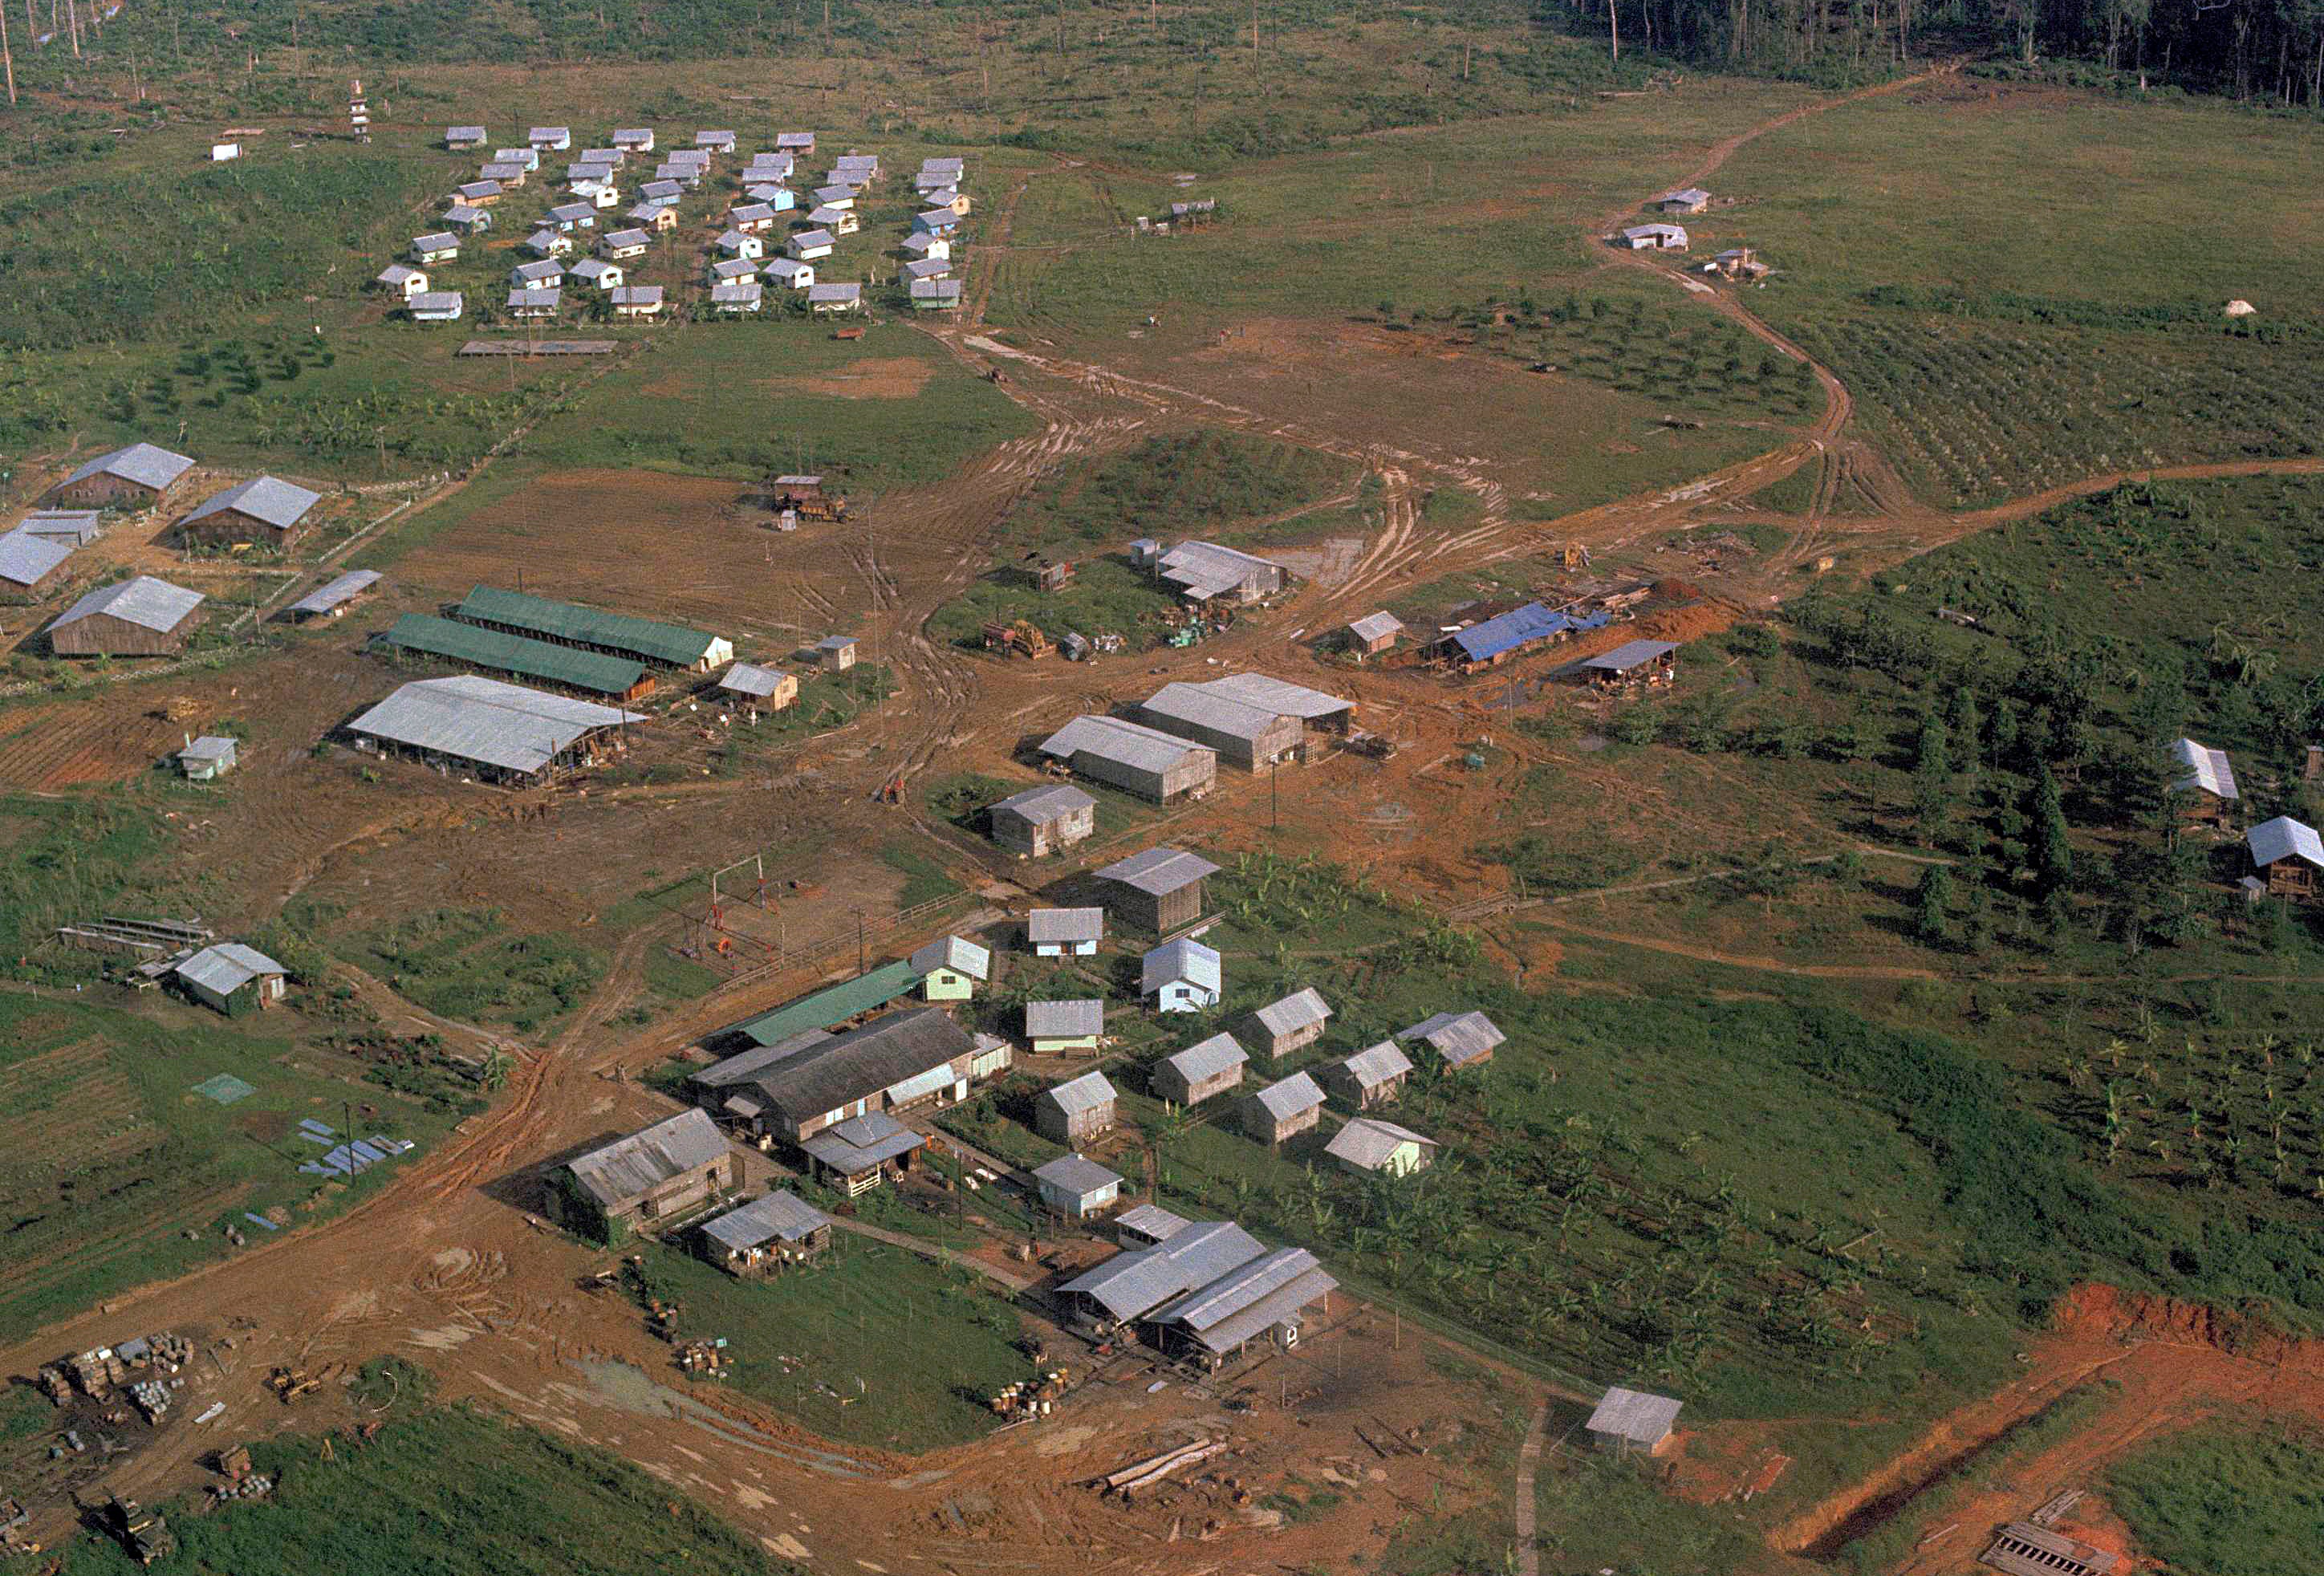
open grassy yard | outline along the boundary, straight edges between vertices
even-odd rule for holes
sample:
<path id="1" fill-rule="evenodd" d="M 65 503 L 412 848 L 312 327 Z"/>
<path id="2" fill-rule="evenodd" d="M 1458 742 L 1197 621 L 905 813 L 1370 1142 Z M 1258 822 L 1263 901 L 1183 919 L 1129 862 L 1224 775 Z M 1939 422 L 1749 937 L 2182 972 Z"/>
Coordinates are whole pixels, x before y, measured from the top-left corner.
<path id="1" fill-rule="evenodd" d="M 439 1407 L 391 1422 L 367 1441 L 337 1436 L 327 1455 L 319 1442 L 289 1434 L 252 1443 L 255 1470 L 280 1478 L 276 1493 L 198 1516 L 164 1507 L 181 1547 L 166 1568 L 207 1576 L 273 1576 L 326 1569 L 439 1572 L 443 1576 L 622 1576 L 678 1565 L 711 1576 L 781 1576 L 798 1571 L 679 1491 L 588 1442 L 567 1441 L 465 1407 Z M 86 1534 L 66 1547 L 61 1576 L 106 1576 L 140 1569 L 114 1542 Z"/>
<path id="2" fill-rule="evenodd" d="M 1743 148 L 1711 184 L 1740 204 L 1688 221 L 1695 252 L 1748 243 L 1779 271 L 1748 303 L 1833 367 L 1858 395 L 1866 424 L 1924 500 L 1945 508 L 1973 507 L 2106 471 L 2255 455 L 2311 453 L 2324 398 L 2312 345 L 2324 328 L 2303 281 L 2324 226 L 2313 205 L 2287 198 L 2314 152 L 2305 127 L 2252 122 L 2222 106 L 2141 103 L 1962 79 L 1859 102 L 1779 128 Z M 2236 322 L 2220 315 L 2230 299 L 2249 300 L 2257 314 Z"/>
<path id="3" fill-rule="evenodd" d="M 736 1388 L 794 1417 L 826 1438 L 911 1452 L 962 1442 L 987 1433 L 994 1419 L 983 1398 L 1029 1371 L 1026 1359 L 1013 1347 L 1019 1323 L 1009 1303 L 972 1273 L 933 1263 L 913 1253 L 835 1230 L 832 1245 L 807 1267 L 764 1281 L 742 1281 L 674 1249 L 652 1248 L 637 1279 L 642 1295 L 681 1303 L 680 1339 L 727 1339 Z"/>
<path id="4" fill-rule="evenodd" d="M 2113 1469 L 2107 1485 L 2109 1502 L 2136 1535 L 2139 1547 L 2187 1576 L 2230 1576 L 2296 1568 L 2308 1561 L 2324 1535 L 2324 1501 L 2315 1488 L 2324 1456 L 2317 1440 L 2301 1432 L 2246 1429 L 2226 1420 L 2153 1443 Z"/>
<path id="5" fill-rule="evenodd" d="M 344 1134 L 346 1105 L 355 1104 L 357 1136 L 379 1133 L 431 1146 L 449 1129 L 451 1113 L 355 1077 L 344 1058 L 302 1051 L 249 1018 L 229 1026 L 205 1009 L 171 998 L 144 998 L 133 1009 L 102 1008 L 12 992 L 0 996 L 0 1099 L 13 1113 L 14 1137 L 0 1170 L 0 1322 L 24 1332 L 147 1281 L 175 1275 L 234 1252 L 222 1232 L 230 1224 L 256 1242 L 330 1215 L 374 1193 L 410 1162 L 395 1158 L 344 1180 L 300 1173 L 330 1147 L 304 1138 L 297 1124 L 309 1118 Z M 225 1104 L 195 1087 L 224 1075 Z M 276 1222 L 272 1230 L 244 1218 L 254 1212 Z"/>

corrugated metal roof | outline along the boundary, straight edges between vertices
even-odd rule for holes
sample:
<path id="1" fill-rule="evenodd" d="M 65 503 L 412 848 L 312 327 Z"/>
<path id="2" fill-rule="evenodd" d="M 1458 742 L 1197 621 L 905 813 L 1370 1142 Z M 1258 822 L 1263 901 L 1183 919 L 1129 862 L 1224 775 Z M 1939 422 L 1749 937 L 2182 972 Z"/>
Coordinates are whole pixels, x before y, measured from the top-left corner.
<path id="1" fill-rule="evenodd" d="M 682 197 L 685 188 L 681 182 L 672 180 L 658 180 L 644 183 L 640 189 L 641 195 L 646 197 L 677 198 Z"/>
<path id="2" fill-rule="evenodd" d="M 75 484 L 101 474 L 134 482 L 158 492 L 167 487 L 194 465 L 194 460 L 143 441 L 104 454 L 82 465 L 69 475 L 64 485 Z"/>
<path id="3" fill-rule="evenodd" d="M 1252 1015 L 1271 1036 L 1280 1036 L 1325 1022 L 1332 1015 L 1332 1009 L 1315 988 L 1307 987 L 1257 1009 Z"/>
<path id="4" fill-rule="evenodd" d="M 550 259 L 517 265 L 512 271 L 512 277 L 529 285 L 553 285 L 564 277 L 564 265 Z"/>
<path id="5" fill-rule="evenodd" d="M 1434 1141 L 1397 1124 L 1368 1117 L 1351 1119 L 1325 1146 L 1326 1154 L 1365 1170 L 1377 1170 L 1388 1162 L 1400 1144 L 1409 1141 L 1418 1144 L 1425 1151 L 1437 1147 Z"/>
<path id="6" fill-rule="evenodd" d="M 705 1234 L 731 1250 L 741 1251 L 772 1241 L 798 1242 L 831 1225 L 830 1218 L 790 1192 L 776 1192 L 715 1218 L 701 1228 Z"/>
<path id="7" fill-rule="evenodd" d="M 21 527 L 0 533 L 0 579 L 25 588 L 38 584 L 70 557 L 76 549 L 75 544 L 32 533 Z"/>
<path id="8" fill-rule="evenodd" d="M 1284 714 L 1214 690 L 1204 685 L 1174 682 L 1163 687 L 1142 703 L 1142 710 L 1155 716 L 1242 741 L 1259 741 L 1281 722 Z"/>
<path id="9" fill-rule="evenodd" d="M 1060 1191 L 1084 1198 L 1112 1186 L 1118 1187 L 1124 1180 L 1122 1175 L 1075 1152 L 1060 1157 L 1033 1170 L 1031 1174 L 1037 1181 Z"/>
<path id="10" fill-rule="evenodd" d="M 1449 1065 L 1459 1066 L 1487 1053 L 1506 1041 L 1506 1036 L 1480 1010 L 1442 1012 L 1398 1032 L 1398 1039 L 1420 1038 L 1432 1046 Z"/>
<path id="11" fill-rule="evenodd" d="M 988 808 L 990 816 L 1012 815 L 1037 825 L 1051 824 L 1083 811 L 1094 809 L 1096 800 L 1084 791 L 1067 784 L 1052 784 L 1028 789 L 996 802 Z"/>
<path id="12" fill-rule="evenodd" d="M 2240 797 L 2232 769 L 2225 751 L 2209 749 L 2190 739 L 2181 738 L 2169 746 L 2170 757 L 2190 774 L 2172 784 L 2175 792 L 2199 788 L 2227 801 Z"/>
<path id="13" fill-rule="evenodd" d="M 1582 666 L 1589 669 L 1613 672 L 1626 672 L 1673 652 L 1678 649 L 1676 642 L 1646 640 L 1637 640 L 1624 643 L 1609 650 L 1587 659 Z"/>
<path id="14" fill-rule="evenodd" d="M 201 762 L 213 761 L 231 761 L 236 759 L 238 747 L 235 740 L 229 737 L 205 735 L 194 739 L 177 753 L 181 761 Z"/>
<path id="15" fill-rule="evenodd" d="M 1231 1034 L 1219 1033 L 1163 1060 L 1165 1064 L 1190 1084 L 1196 1084 L 1248 1064 L 1250 1057 Z"/>
<path id="16" fill-rule="evenodd" d="M 555 286 L 530 286 L 512 289 L 509 291 L 506 304 L 511 309 L 538 309 L 555 310 L 561 303 L 561 289 Z"/>
<path id="17" fill-rule="evenodd" d="M 1227 1355 L 1274 1326 L 1296 1322 L 1305 1309 L 1326 1297 L 1340 1283 L 1319 1267 L 1309 1267 L 1264 1295 L 1242 1304 L 1205 1330 L 1188 1332 L 1196 1342 L 1215 1354 Z"/>
<path id="18" fill-rule="evenodd" d="M 2290 816 L 2279 816 L 2252 828 L 2247 834 L 2247 846 L 2255 864 L 2263 867 L 2293 857 L 2324 869 L 2324 842 L 2314 828 Z"/>
<path id="19" fill-rule="evenodd" d="M 988 949 L 957 936 L 948 935 L 930 942 L 911 954 L 908 963 L 914 970 L 925 975 L 942 968 L 981 981 L 989 979 L 991 956 Z"/>
<path id="20" fill-rule="evenodd" d="M 34 510 L 23 517 L 18 528 L 31 534 L 70 542 L 74 545 L 85 545 L 100 535 L 101 512 L 94 510 Z"/>
<path id="21" fill-rule="evenodd" d="M 814 650 L 837 653 L 853 649 L 857 643 L 855 637 L 835 634 L 825 638 L 816 643 Z"/>
<path id="22" fill-rule="evenodd" d="M 1711 195 L 1701 188 L 1690 187 L 1665 193 L 1655 200 L 1659 202 L 1680 202 L 1694 205 L 1708 203 Z"/>
<path id="23" fill-rule="evenodd" d="M 915 987 L 921 977 L 907 961 L 879 965 L 856 978 L 822 990 L 737 1025 L 736 1031 L 762 1046 L 779 1045 L 807 1030 L 822 1029 L 899 998 Z"/>
<path id="24" fill-rule="evenodd" d="M 1092 1071 L 1042 1092 L 1037 1099 L 1048 1103 L 1070 1116 L 1104 1108 L 1112 1104 L 1117 1097 L 1115 1089 L 1102 1072 Z"/>
<path id="25" fill-rule="evenodd" d="M 1101 1035 L 1103 1029 L 1103 1001 L 1096 998 L 1065 1000 L 1028 1002 L 1024 1009 L 1027 1037 L 1032 1039 L 1078 1038 Z"/>
<path id="26" fill-rule="evenodd" d="M 923 1147 L 927 1139 L 881 1112 L 868 1112 L 821 1130 L 802 1142 L 800 1147 L 816 1160 L 845 1175 L 857 1175 Z"/>
<path id="27" fill-rule="evenodd" d="M 811 1028 L 770 1044 L 755 1046 L 751 1049 L 725 1058 L 689 1076 L 687 1083 L 702 1089 L 723 1089 L 746 1081 L 781 1061 L 835 1038 L 825 1028 Z"/>
<path id="28" fill-rule="evenodd" d="M 762 698 L 776 694 L 788 676 L 780 669 L 752 664 L 737 662 L 720 677 L 717 688 Z"/>
<path id="29" fill-rule="evenodd" d="M 1205 858 L 1167 845 L 1146 850 L 1094 871 L 1096 878 L 1118 882 L 1153 896 L 1165 896 L 1219 872 L 1221 868 Z"/>
<path id="30" fill-rule="evenodd" d="M 645 229 L 634 227 L 626 227 L 607 233 L 603 238 L 607 246 L 619 248 L 650 246 L 651 237 Z"/>
<path id="31" fill-rule="evenodd" d="M 1188 540 L 1162 554 L 1157 563 L 1162 576 L 1182 585 L 1193 595 L 1207 598 L 1240 586 L 1258 571 L 1271 571 L 1278 577 L 1288 574 L 1281 564 L 1208 541 Z"/>
<path id="32" fill-rule="evenodd" d="M 948 278 L 915 278 L 908 282 L 908 298 L 916 302 L 927 301 L 957 303 L 963 299 L 963 286 L 960 281 Z M 919 265 L 907 264 L 908 268 Z"/>
<path id="33" fill-rule="evenodd" d="M 1312 1251 L 1298 1248 L 1280 1248 L 1250 1259 L 1146 1315 L 1155 1323 L 1176 1323 L 1193 1332 L 1215 1332 L 1223 1323 L 1320 1267 Z"/>
<path id="34" fill-rule="evenodd" d="M 710 654 L 717 638 L 697 630 L 586 607 L 514 591 L 477 585 L 457 608 L 458 615 L 472 621 L 507 624 L 550 636 L 606 647 L 678 666 L 690 666 Z"/>
<path id="35" fill-rule="evenodd" d="M 86 594 L 48 627 L 52 631 L 97 614 L 106 614 L 161 633 L 172 631 L 205 600 L 204 594 L 149 576 L 142 576 Z"/>
<path id="36" fill-rule="evenodd" d="M 1028 935 L 1033 943 L 1061 944 L 1101 940 L 1103 933 L 1103 911 L 1102 908 L 1032 908 L 1028 917 Z"/>
<path id="37" fill-rule="evenodd" d="M 949 258 L 921 258 L 906 263 L 903 272 L 908 278 L 916 282 L 943 278 L 951 272 L 951 263 Z"/>
<path id="38" fill-rule="evenodd" d="M 642 714 L 534 690 L 473 674 L 407 683 L 350 723 L 350 732 L 512 770 L 534 773 L 584 736 L 601 729 L 645 719 Z"/>
<path id="39" fill-rule="evenodd" d="M 758 1093 L 793 1121 L 805 1121 L 944 1066 L 971 1052 L 973 1043 L 968 1034 L 940 1009 L 926 1008 L 889 1013 L 781 1061 L 752 1080 Z"/>
<path id="40" fill-rule="evenodd" d="M 1404 632 L 1405 626 L 1390 613 L 1383 610 L 1351 622 L 1347 627 L 1362 641 L 1370 641 Z"/>
<path id="41" fill-rule="evenodd" d="M 295 526 L 320 500 L 321 494 L 265 474 L 234 485 L 207 499 L 180 521 L 181 528 L 231 509 L 279 530 L 286 530 Z"/>
<path id="42" fill-rule="evenodd" d="M 1635 1444 L 1650 1448 L 1668 1434 L 1683 1403 L 1675 1399 L 1616 1387 L 1608 1389 L 1585 1425 L 1590 1433 L 1624 1439 Z"/>
<path id="43" fill-rule="evenodd" d="M 1137 1318 L 1170 1299 L 1213 1281 L 1266 1252 L 1262 1246 L 1234 1221 L 1216 1221 L 1187 1224 L 1154 1247 L 1120 1253 L 1059 1288 L 1062 1293 L 1084 1295 L 1100 1304 L 1116 1322 Z"/>
<path id="44" fill-rule="evenodd" d="M 1141 961 L 1141 994 L 1150 994 L 1173 982 L 1185 982 L 1216 994 L 1222 987 L 1222 963 L 1218 951 L 1189 938 L 1179 938 L 1161 945 L 1146 953 Z"/>
<path id="45" fill-rule="evenodd" d="M 664 292 L 661 286 L 622 286 L 612 290 L 612 302 L 616 307 L 659 307 L 662 304 Z"/>
<path id="46" fill-rule="evenodd" d="M 290 612 L 304 613 L 320 613 L 331 611 L 378 582 L 381 577 L 380 571 L 358 570 L 342 574 L 291 605 Z"/>
<path id="47" fill-rule="evenodd" d="M 457 291 L 425 292 L 412 299 L 410 308 L 415 314 L 434 312 L 457 316 L 464 307 L 464 294 Z"/>
<path id="48" fill-rule="evenodd" d="M 1115 1217 L 1117 1230 L 1139 1233 L 1157 1242 L 1163 1241 L 1187 1227 L 1189 1221 L 1157 1204 L 1148 1203 L 1134 1206 Z"/>
<path id="49" fill-rule="evenodd" d="M 835 244 L 835 238 L 828 231 L 818 229 L 810 229 L 796 233 L 790 238 L 789 244 L 796 252 L 816 248 L 830 249 Z"/>
<path id="50" fill-rule="evenodd" d="M 859 283 L 828 283 L 819 282 L 809 287 L 809 299 L 812 303 L 852 302 L 860 300 L 862 288 Z"/>
<path id="51" fill-rule="evenodd" d="M 430 614 L 411 613 L 401 615 L 394 625 L 376 638 L 386 646 L 439 656 L 500 671 L 558 683 L 600 694 L 623 696 L 647 676 L 644 665 L 633 659 L 615 657 L 506 633 Z"/>
<path id="52" fill-rule="evenodd" d="M 399 263 L 387 266 L 375 278 L 375 281 L 401 290 L 409 281 L 417 280 L 425 282 L 426 275 L 420 269 Z"/>
<path id="53" fill-rule="evenodd" d="M 1216 678 L 1196 687 L 1277 713 L 1313 721 L 1351 711 L 1353 703 L 1319 690 L 1259 673 L 1240 673 Z"/>
<path id="54" fill-rule="evenodd" d="M 204 947 L 179 963 L 174 971 L 180 978 L 226 996 L 258 977 L 286 974 L 284 965 L 243 943 L 225 942 Z"/>
<path id="55" fill-rule="evenodd" d="M 484 142 L 486 138 L 485 128 L 478 125 L 450 126 L 446 133 L 446 141 Z"/>
<path id="56" fill-rule="evenodd" d="M 721 1158 L 727 1153 L 728 1142 L 704 1111 L 689 1110 L 571 1161 L 570 1168 L 578 1182 L 603 1207 L 614 1209 L 686 1173 Z"/>
<path id="57" fill-rule="evenodd" d="M 1278 1122 L 1324 1103 L 1324 1093 L 1310 1074 L 1303 1071 L 1259 1089 L 1251 1097 Z"/>
<path id="58" fill-rule="evenodd" d="M 1413 1064 L 1393 1041 L 1382 1041 L 1345 1059 L 1341 1064 L 1363 1089 L 1376 1087 L 1411 1072 Z"/>
<path id="59" fill-rule="evenodd" d="M 1206 748 L 1153 728 L 1108 716 L 1087 714 L 1075 717 L 1043 742 L 1038 750 L 1044 754 L 1067 760 L 1080 751 L 1136 770 L 1158 774 L 1167 772 L 1194 752 L 1215 755 Z"/>

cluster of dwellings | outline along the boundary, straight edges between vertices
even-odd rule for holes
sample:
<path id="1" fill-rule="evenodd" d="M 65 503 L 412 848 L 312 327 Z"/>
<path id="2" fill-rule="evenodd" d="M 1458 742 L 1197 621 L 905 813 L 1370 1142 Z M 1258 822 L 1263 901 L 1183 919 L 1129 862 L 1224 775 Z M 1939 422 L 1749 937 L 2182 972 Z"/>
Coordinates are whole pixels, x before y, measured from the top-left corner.
<path id="1" fill-rule="evenodd" d="M 1346 736 L 1352 725 L 1353 703 L 1315 689 L 1261 675 L 1244 673 L 1197 683 L 1171 682 L 1132 709 L 1132 718 L 1084 714 L 1071 720 L 1039 743 L 1038 753 L 1079 775 L 1162 804 L 1205 797 L 1214 785 L 1219 760 L 1252 771 L 1309 758 L 1321 741 Z M 1009 845 L 1024 853 L 1038 853 L 1012 825 Z M 1009 810 L 1011 818 L 1041 813 L 1048 800 Z M 1050 839 L 1052 846 L 1065 846 L 1085 834 Z M 1002 816 L 995 815 L 996 839 Z"/>
<path id="2" fill-rule="evenodd" d="M 177 502 L 197 465 L 194 459 L 139 441 L 84 462 L 50 491 L 43 504 L 0 536 L 0 599 L 26 604 L 53 594 L 65 583 L 74 554 L 101 533 L 105 510 L 163 511 Z M 200 621 L 201 594 L 150 576 L 92 591 L 50 628 L 51 648 L 60 655 L 143 655 L 180 652 Z M 309 529 L 321 494 L 269 475 L 223 486 L 178 518 L 171 530 L 183 546 L 281 550 Z"/>
<path id="3" fill-rule="evenodd" d="M 2278 816 L 2251 827 L 2244 837 L 2251 869 L 2239 881 L 2246 899 L 2277 898 L 2301 904 L 2313 903 L 2324 890 L 2324 840 L 2316 828 L 2290 816 Z M 2171 797 L 2183 828 L 2215 833 L 2231 833 L 2242 805 L 2239 785 L 2227 752 L 2182 737 L 2164 747 Z M 2324 751 L 2310 749 L 2310 770 L 2314 770 Z"/>
<path id="4" fill-rule="evenodd" d="M 623 268 L 647 255 L 656 236 L 676 231 L 681 200 L 702 187 L 718 158 L 734 155 L 739 139 L 733 130 L 698 130 L 690 147 L 667 152 L 618 222 L 598 217 L 622 205 L 621 176 L 626 161 L 655 152 L 652 128 L 615 130 L 609 147 L 582 150 L 565 168 L 567 201 L 554 206 L 521 245 L 532 259 L 511 270 L 507 310 L 519 319 L 555 317 L 568 283 L 604 294 L 616 317 L 658 318 L 665 306 L 662 288 L 630 282 Z M 860 203 L 884 175 L 878 155 L 853 152 L 838 156 L 817 185 L 799 167 L 815 151 L 814 133 L 784 131 L 738 171 L 742 197 L 732 202 L 706 253 L 711 307 L 722 316 L 759 314 L 771 286 L 819 314 L 862 311 L 862 285 L 817 279 L 816 264 L 832 259 L 842 239 L 862 231 Z M 491 226 L 491 207 L 540 168 L 541 154 L 571 149 L 569 126 L 531 127 L 526 146 L 498 148 L 475 180 L 448 197 L 444 230 L 413 238 L 410 260 L 389 266 L 375 280 L 420 321 L 456 321 L 466 308 L 460 292 L 433 290 L 426 269 L 456 260 L 462 237 Z M 914 179 L 922 205 L 900 249 L 908 300 L 916 310 L 941 310 L 959 306 L 962 286 L 952 277 L 954 244 L 973 205 L 964 191 L 964 161 L 954 157 L 927 159 Z M 447 127 L 445 144 L 456 150 L 481 148 L 489 139 L 479 125 Z"/>
<path id="5" fill-rule="evenodd" d="M 1624 228 L 1614 238 L 1617 246 L 1628 250 L 1685 251 L 1689 244 L 1688 233 L 1680 224 L 1656 222 Z M 1684 217 L 1706 212 L 1713 200 L 1710 193 L 1699 188 L 1687 188 L 1667 192 L 1654 199 L 1649 206 L 1666 216 Z"/>

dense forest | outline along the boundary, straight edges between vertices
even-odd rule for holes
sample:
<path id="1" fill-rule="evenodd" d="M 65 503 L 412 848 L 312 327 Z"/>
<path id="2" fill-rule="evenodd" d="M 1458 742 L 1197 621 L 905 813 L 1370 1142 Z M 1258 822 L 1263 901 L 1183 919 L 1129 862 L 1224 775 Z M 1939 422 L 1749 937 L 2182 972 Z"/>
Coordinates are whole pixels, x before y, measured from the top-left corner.
<path id="1" fill-rule="evenodd" d="M 1386 20 L 1455 32 L 1463 81 L 1471 49 L 1521 52 L 1544 34 L 1574 34 L 1605 46 L 1609 65 L 1660 63 L 1772 72 L 1835 81 L 1871 79 L 1932 58 L 1979 58 L 2061 74 L 2120 73 L 2126 88 L 2182 88 L 2311 110 L 2324 103 L 2324 0 L 1451 0 L 1385 8 L 1348 0 L 1185 0 L 1167 7 L 1155 0 L 314 0 L 253 7 L 244 0 L 141 0 L 100 26 L 66 0 L 26 0 L 24 32 L 47 46 L 18 50 L 19 70 L 58 71 L 81 62 L 73 23 L 91 53 L 143 53 L 150 70 L 186 58 L 258 60 L 282 49 L 329 52 L 373 62 L 692 59 L 821 47 L 919 60 L 970 29 L 1021 55 L 1093 41 L 1151 40 L 1182 59 L 1237 48 L 1256 23 L 1277 36 Z"/>

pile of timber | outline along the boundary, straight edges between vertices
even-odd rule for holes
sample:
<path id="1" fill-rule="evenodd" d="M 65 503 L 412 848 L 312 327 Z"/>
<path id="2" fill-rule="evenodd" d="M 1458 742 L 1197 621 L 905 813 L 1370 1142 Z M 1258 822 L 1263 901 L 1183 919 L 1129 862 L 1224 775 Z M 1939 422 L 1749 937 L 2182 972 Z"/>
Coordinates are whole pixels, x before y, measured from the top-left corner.
<path id="1" fill-rule="evenodd" d="M 1229 1446 L 1223 1439 L 1187 1443 L 1136 1462 L 1096 1480 L 1102 1492 L 1113 1492 L 1129 1500 L 1140 1490 L 1157 1485 L 1181 1470 L 1204 1461 L 1225 1452 Z"/>

